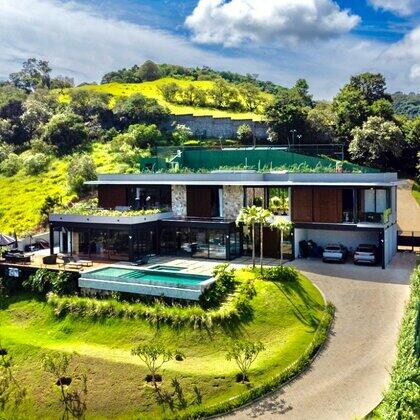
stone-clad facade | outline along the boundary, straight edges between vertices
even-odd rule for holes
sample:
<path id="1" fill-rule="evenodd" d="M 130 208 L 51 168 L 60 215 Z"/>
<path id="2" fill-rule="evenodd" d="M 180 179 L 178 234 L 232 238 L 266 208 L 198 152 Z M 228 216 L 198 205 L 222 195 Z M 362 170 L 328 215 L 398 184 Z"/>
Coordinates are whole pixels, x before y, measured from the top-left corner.
<path id="1" fill-rule="evenodd" d="M 231 185 L 227 185 L 223 187 L 224 212 L 224 218 L 229 219 L 235 220 L 239 214 L 244 205 L 244 190 L 242 186 Z"/>
<path id="2" fill-rule="evenodd" d="M 172 210 L 175 215 L 184 217 L 187 216 L 187 190 L 185 185 L 172 185 Z"/>

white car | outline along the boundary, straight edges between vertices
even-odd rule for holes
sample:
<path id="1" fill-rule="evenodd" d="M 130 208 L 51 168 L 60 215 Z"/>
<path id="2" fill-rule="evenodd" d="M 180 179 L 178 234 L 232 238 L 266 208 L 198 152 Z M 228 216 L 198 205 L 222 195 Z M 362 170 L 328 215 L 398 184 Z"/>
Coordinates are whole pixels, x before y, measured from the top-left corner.
<path id="1" fill-rule="evenodd" d="M 329 244 L 324 248 L 323 255 L 322 260 L 323 258 L 323 262 L 345 262 L 345 261 L 347 257 L 348 251 L 346 247 L 340 244 Z"/>
<path id="2" fill-rule="evenodd" d="M 378 261 L 378 249 L 375 245 L 365 244 L 360 244 L 356 249 L 353 258 L 354 264 L 367 264 L 376 265 Z"/>

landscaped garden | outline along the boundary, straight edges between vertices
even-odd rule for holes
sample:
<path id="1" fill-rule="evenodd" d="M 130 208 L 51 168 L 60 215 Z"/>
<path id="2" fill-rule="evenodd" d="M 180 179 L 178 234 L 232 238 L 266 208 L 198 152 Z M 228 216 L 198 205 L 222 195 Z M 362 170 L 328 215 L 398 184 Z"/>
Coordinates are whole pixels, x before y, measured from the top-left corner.
<path id="1" fill-rule="evenodd" d="M 9 384 L 8 409 L 30 418 L 56 418 L 67 406 L 77 410 L 67 412 L 84 415 L 88 418 L 172 418 L 195 417 L 227 411 L 271 390 L 302 370 L 325 340 L 332 317 L 332 311 L 317 288 L 306 278 L 292 268 L 284 267 L 260 270 L 245 269 L 234 272 L 222 265 L 216 272 L 216 283 L 204 295 L 199 305 L 147 300 L 135 301 L 129 297 L 87 298 L 76 295 L 72 290 L 72 278 L 40 270 L 15 291 L 3 289 L 0 313 L 0 358 L 14 357 L 9 370 L 17 381 Z M 19 400 L 17 408 L 11 406 L 23 390 L 26 394 Z M 164 361 L 161 369 L 153 370 Z"/>

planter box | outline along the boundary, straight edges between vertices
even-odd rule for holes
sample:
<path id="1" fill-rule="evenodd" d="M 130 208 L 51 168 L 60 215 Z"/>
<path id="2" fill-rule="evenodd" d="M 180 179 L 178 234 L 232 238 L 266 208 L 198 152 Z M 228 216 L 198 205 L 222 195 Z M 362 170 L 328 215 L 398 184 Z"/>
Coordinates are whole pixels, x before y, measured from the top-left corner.
<path id="1" fill-rule="evenodd" d="M 51 214 L 49 218 L 49 222 L 77 223 L 96 224 L 132 225 L 153 222 L 174 216 L 172 212 L 165 212 L 151 215 L 127 216 L 93 216 L 91 215 L 87 216 L 83 215 L 65 214 Z"/>

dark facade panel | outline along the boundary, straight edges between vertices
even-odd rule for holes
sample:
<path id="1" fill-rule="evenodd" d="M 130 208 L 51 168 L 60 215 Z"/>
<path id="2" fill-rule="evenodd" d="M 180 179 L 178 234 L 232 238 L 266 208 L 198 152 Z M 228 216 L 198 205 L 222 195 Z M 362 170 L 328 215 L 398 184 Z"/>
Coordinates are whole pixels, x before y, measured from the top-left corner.
<path id="1" fill-rule="evenodd" d="M 213 210 L 212 207 L 212 187 L 201 187 L 187 186 L 187 215 L 190 217 L 212 217 Z"/>
<path id="2" fill-rule="evenodd" d="M 127 206 L 127 187 L 120 185 L 99 185 L 98 188 L 98 203 L 99 207 L 106 209 L 112 209 L 118 206 Z"/>
<path id="3" fill-rule="evenodd" d="M 334 188 L 313 188 L 313 221 L 323 223 L 342 223 L 342 190 Z"/>

